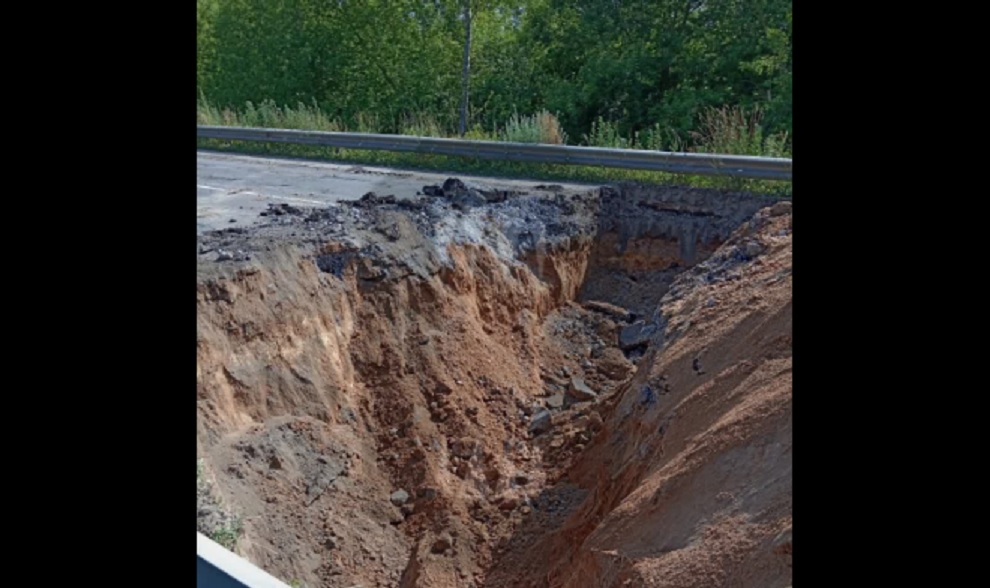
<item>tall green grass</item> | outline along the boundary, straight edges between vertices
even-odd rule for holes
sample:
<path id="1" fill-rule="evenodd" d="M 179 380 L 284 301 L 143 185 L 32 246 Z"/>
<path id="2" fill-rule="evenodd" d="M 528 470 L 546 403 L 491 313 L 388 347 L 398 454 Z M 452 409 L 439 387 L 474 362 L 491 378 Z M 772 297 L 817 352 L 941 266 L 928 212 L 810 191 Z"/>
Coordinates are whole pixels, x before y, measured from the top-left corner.
<path id="1" fill-rule="evenodd" d="M 495 140 L 511 142 L 549 144 L 555 144 L 562 145 L 567 144 L 567 135 L 562 128 L 556 116 L 548 111 L 544 110 L 530 116 L 521 116 L 517 113 L 513 114 L 504 126 L 495 133 Z"/>
<path id="2" fill-rule="evenodd" d="M 763 130 L 764 111 L 758 106 L 748 110 L 738 107 L 726 107 L 709 109 L 702 112 L 700 119 L 700 129 L 692 134 L 699 147 L 698 151 L 713 153 L 791 158 L 787 133 L 765 136 Z"/>

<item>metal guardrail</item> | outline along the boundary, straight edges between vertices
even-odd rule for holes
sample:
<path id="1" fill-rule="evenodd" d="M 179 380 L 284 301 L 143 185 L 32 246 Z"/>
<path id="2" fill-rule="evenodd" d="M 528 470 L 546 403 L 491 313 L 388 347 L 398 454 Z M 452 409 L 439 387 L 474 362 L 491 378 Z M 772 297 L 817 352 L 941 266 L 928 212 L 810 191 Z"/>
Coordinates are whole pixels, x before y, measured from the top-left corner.
<path id="1" fill-rule="evenodd" d="M 202 534 L 197 532 L 197 588 L 291 588 L 288 585 L 223 547 Z"/>
<path id="2" fill-rule="evenodd" d="M 197 136 L 201 138 L 242 141 L 302 144 L 351 149 L 380 150 L 470 157 L 511 161 L 597 166 L 666 172 L 680 174 L 722 176 L 756 179 L 792 180 L 792 160 L 787 158 L 767 158 L 763 157 L 587 147 L 452 139 L 374 134 L 215 126 L 197 126 Z"/>

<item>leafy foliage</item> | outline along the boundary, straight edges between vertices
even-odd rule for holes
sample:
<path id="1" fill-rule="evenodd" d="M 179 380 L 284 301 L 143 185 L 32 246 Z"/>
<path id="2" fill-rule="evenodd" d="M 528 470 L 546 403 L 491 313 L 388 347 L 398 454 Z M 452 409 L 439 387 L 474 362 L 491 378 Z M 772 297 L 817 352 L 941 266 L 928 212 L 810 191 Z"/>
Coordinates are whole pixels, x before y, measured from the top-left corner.
<path id="1" fill-rule="evenodd" d="M 785 138 L 781 149 L 788 149 L 791 126 L 791 0 L 472 0 L 469 134 L 492 128 L 497 136 L 533 140 L 527 133 L 540 126 L 540 141 L 579 141 L 597 145 L 698 149 L 711 138 L 706 130 L 713 109 L 742 109 L 757 117 L 764 149 L 768 137 Z M 463 0 L 197 0 L 197 80 L 202 99 L 217 108 L 262 121 L 304 108 L 323 114 L 309 122 L 408 134 L 446 134 L 457 127 L 464 39 Z M 548 113 L 553 113 L 554 131 L 542 125 L 549 124 Z M 303 124 L 299 119 L 282 123 Z"/>

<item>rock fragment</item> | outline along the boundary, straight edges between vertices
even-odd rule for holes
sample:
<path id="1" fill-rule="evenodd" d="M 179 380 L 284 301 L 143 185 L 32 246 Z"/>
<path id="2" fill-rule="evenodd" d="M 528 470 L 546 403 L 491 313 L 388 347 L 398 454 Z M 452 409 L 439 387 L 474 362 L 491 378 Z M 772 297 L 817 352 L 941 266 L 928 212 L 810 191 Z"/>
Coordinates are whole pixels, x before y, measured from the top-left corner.
<path id="1" fill-rule="evenodd" d="M 597 398 L 597 394 L 589 387 L 587 385 L 582 378 L 572 377 L 568 391 L 568 395 L 578 401 L 593 400 Z"/>
<path id="2" fill-rule="evenodd" d="M 547 409 L 542 409 L 533 416 L 528 430 L 535 435 L 542 433 L 550 429 L 551 425 L 551 412 Z"/>
<path id="3" fill-rule="evenodd" d="M 390 495 L 390 502 L 396 506 L 400 506 L 406 503 L 409 499 L 409 495 L 404 489 L 399 489 Z"/>

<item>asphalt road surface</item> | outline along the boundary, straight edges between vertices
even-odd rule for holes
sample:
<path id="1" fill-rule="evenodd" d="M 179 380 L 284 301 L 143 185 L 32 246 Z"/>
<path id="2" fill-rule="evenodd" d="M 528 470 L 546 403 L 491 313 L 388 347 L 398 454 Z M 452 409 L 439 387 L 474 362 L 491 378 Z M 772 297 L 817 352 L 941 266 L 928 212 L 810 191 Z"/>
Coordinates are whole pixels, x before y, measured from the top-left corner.
<path id="1" fill-rule="evenodd" d="M 475 188 L 532 191 L 537 185 L 557 183 L 531 180 L 511 180 L 450 173 L 433 173 L 401 171 L 365 166 L 199 151 L 197 155 L 197 232 L 236 226 L 247 226 L 265 219 L 258 214 L 271 204 L 284 202 L 302 206 L 323 206 L 333 201 L 358 199 L 371 190 L 381 196 L 392 194 L 399 198 L 413 198 L 425 185 L 442 184 L 447 178 L 456 176 Z M 593 184 L 562 184 L 564 192 L 589 190 Z"/>

